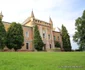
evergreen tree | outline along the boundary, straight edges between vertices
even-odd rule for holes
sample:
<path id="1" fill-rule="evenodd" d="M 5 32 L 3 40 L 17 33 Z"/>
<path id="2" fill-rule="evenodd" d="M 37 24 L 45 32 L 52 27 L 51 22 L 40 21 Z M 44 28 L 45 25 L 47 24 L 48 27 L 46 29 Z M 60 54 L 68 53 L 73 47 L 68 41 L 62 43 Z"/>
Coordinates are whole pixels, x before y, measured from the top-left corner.
<path id="1" fill-rule="evenodd" d="M 3 50 L 5 46 L 6 40 L 6 33 L 5 28 L 3 24 L 1 17 L 0 20 L 0 50 Z"/>
<path id="2" fill-rule="evenodd" d="M 74 41 L 77 42 L 78 46 L 79 44 L 79 50 L 82 50 L 80 51 L 85 50 L 85 9 L 82 16 L 77 18 L 75 25 L 75 30 L 76 30 L 74 35 L 73 38 Z"/>
<path id="3" fill-rule="evenodd" d="M 37 25 L 35 25 L 34 28 L 34 38 L 33 45 L 34 43 L 34 48 L 39 51 L 43 50 L 44 43 L 43 42 L 40 35 Z"/>
<path id="4" fill-rule="evenodd" d="M 62 26 L 62 37 L 63 45 L 63 49 L 66 51 L 71 51 L 71 48 L 70 37 L 66 28 L 63 24 Z"/>
<path id="5" fill-rule="evenodd" d="M 14 22 L 10 25 L 10 26 L 7 33 L 7 40 L 6 44 L 9 49 L 13 49 L 12 48 L 16 51 L 19 49 L 21 49 L 24 41 L 23 30 L 21 24 Z"/>

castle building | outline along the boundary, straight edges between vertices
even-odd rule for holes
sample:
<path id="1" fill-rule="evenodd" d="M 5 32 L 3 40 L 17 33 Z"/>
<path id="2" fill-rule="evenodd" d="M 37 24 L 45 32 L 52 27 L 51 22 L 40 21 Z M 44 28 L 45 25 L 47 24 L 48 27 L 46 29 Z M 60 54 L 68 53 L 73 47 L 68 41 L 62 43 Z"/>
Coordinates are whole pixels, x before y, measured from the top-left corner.
<path id="1" fill-rule="evenodd" d="M 29 51 L 34 50 L 33 43 L 33 30 L 35 25 L 39 26 L 38 27 L 38 29 L 40 33 L 40 35 L 45 45 L 43 49 L 45 50 L 54 49 L 55 47 L 54 41 L 58 41 L 61 45 L 61 50 L 63 48 L 62 44 L 62 40 L 61 33 L 53 30 L 53 22 L 51 18 L 49 18 L 49 22 L 47 22 L 37 19 L 36 18 L 34 15 L 33 10 L 31 13 L 31 16 L 26 19 L 22 24 L 23 30 L 24 39 L 24 43 L 23 47 L 19 50 L 28 50 Z M 8 22 L 3 21 L 3 23 L 5 27 L 6 31 L 7 31 L 10 25 L 10 23 Z M 1 14 L 0 12 L 0 17 L 3 18 L 2 12 Z"/>

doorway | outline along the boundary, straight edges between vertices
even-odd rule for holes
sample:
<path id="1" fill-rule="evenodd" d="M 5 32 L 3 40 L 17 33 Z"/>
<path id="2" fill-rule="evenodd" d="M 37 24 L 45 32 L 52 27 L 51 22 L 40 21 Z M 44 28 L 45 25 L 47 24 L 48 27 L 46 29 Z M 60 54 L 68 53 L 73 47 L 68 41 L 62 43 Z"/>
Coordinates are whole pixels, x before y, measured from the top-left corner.
<path id="1" fill-rule="evenodd" d="M 29 49 L 29 43 L 26 43 L 26 49 Z"/>
<path id="2" fill-rule="evenodd" d="M 50 50 L 52 48 L 50 43 Z"/>

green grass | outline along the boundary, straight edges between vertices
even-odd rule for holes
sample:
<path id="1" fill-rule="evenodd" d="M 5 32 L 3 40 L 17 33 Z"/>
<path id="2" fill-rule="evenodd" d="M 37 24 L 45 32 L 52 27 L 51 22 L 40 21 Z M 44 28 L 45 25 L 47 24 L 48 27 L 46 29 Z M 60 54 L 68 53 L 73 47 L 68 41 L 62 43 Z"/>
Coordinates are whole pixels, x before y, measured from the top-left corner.
<path id="1" fill-rule="evenodd" d="M 0 70 L 85 70 L 85 52 L 0 52 Z M 78 67 L 75 67 L 76 66 Z"/>

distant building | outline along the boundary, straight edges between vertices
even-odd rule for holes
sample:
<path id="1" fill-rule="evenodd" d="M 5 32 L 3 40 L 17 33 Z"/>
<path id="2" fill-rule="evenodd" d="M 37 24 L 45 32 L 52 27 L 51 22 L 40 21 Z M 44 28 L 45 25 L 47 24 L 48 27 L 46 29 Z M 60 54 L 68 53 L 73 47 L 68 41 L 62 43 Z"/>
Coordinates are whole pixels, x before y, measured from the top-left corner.
<path id="1" fill-rule="evenodd" d="M 22 24 L 23 29 L 24 41 L 24 46 L 19 50 L 28 50 L 29 51 L 34 50 L 33 45 L 33 29 L 36 23 L 36 25 L 37 25 L 42 39 L 45 45 L 43 49 L 45 50 L 54 49 L 55 48 L 54 41 L 58 41 L 61 45 L 61 50 L 63 48 L 62 44 L 62 40 L 61 33 L 53 30 L 53 23 L 51 18 L 49 18 L 49 22 L 46 22 L 35 18 L 33 11 L 31 12 L 31 16 L 26 19 Z M 10 23 L 8 22 L 3 21 L 6 31 L 7 31 L 8 27 L 9 29 Z M 2 12 L 1 14 L 0 12 L 0 17 L 3 18 Z"/>

